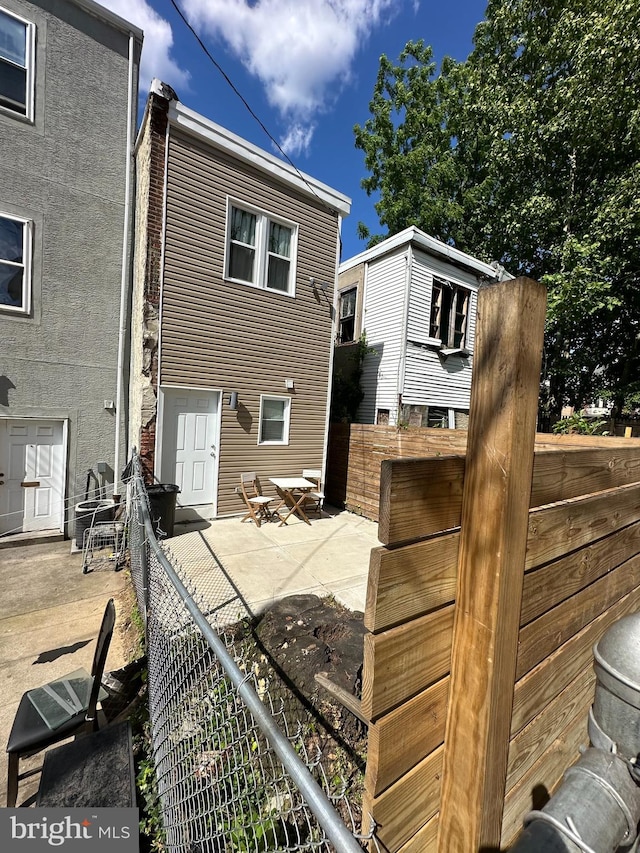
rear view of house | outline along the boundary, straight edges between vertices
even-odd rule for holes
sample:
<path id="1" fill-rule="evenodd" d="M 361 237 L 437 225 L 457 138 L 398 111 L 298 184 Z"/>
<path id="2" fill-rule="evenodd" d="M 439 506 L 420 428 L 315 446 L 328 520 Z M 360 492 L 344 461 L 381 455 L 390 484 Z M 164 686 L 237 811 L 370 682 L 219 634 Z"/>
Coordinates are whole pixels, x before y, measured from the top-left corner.
<path id="1" fill-rule="evenodd" d="M 301 474 L 303 468 L 323 468 L 326 451 L 328 408 L 340 226 L 350 207 L 349 199 L 182 105 L 168 85 L 153 81 L 137 144 L 137 239 L 134 280 L 131 394 L 131 443 L 140 449 L 149 477 L 180 486 L 179 504 L 195 508 L 208 517 L 240 512 L 244 506 L 239 491 L 241 473 L 255 470 L 268 491 L 270 477 Z"/>
<path id="2" fill-rule="evenodd" d="M 99 488 L 111 494 L 124 461 L 125 385 L 126 331 L 130 276 L 130 196 L 128 175 L 131 159 L 142 32 L 91 0 L 0 0 L 0 259 L 0 535 L 66 530 L 76 502 Z"/>
<path id="3" fill-rule="evenodd" d="M 459 428 L 467 427 L 472 372 L 478 287 L 483 283 L 510 277 L 499 267 L 487 264 L 431 237 L 415 227 L 410 227 L 340 264 L 339 271 L 338 318 L 335 363 L 336 372 L 348 373 L 353 368 L 352 357 L 361 334 L 365 336 L 368 349 L 362 367 L 361 387 L 364 395 L 357 414 L 357 422 L 364 423 Z"/>

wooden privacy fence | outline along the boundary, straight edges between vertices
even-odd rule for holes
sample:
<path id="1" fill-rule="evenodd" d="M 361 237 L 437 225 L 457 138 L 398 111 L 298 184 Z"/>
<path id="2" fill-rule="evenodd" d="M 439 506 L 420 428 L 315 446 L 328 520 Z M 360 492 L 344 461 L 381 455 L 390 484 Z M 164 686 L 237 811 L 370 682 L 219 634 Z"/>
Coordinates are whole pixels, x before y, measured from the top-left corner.
<path id="1" fill-rule="evenodd" d="M 415 427 L 399 427 L 365 424 L 332 423 L 330 427 L 325 491 L 328 503 L 334 506 L 344 506 L 351 511 L 376 521 L 380 518 L 381 463 L 388 459 L 436 457 L 466 452 L 468 431 Z M 546 434 L 537 434 L 535 446 L 577 444 L 592 446 L 600 437 L 575 435 L 569 436 Z M 611 422 L 609 435 L 623 438 L 626 426 Z M 633 426 L 633 434 L 640 433 L 640 426 Z"/>
<path id="2" fill-rule="evenodd" d="M 448 430 L 429 428 L 402 428 L 376 425 L 332 423 L 330 427 L 325 491 L 328 502 L 335 506 L 341 506 L 375 521 L 379 521 L 380 480 L 381 462 L 390 458 L 437 456 L 465 451 L 467 439 L 467 430 Z"/>
<path id="3" fill-rule="evenodd" d="M 523 278 L 480 290 L 470 429 L 466 454 L 382 461 L 379 535 L 383 546 L 372 551 L 366 605 L 362 713 L 370 721 L 364 809 L 376 820 L 378 838 L 384 850 L 405 853 L 470 853 L 512 844 L 528 811 L 542 805 L 587 742 L 586 723 L 594 685 L 592 646 L 612 622 L 640 607 L 640 440 L 630 439 L 535 435 L 535 414 L 545 298 L 540 286 Z"/>

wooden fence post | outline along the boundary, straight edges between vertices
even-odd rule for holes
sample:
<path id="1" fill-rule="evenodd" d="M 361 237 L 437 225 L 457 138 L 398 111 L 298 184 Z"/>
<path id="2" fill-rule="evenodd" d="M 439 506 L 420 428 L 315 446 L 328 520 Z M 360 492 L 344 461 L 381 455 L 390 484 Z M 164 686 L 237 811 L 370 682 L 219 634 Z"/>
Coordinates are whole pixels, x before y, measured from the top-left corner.
<path id="1" fill-rule="evenodd" d="M 546 299 L 545 287 L 525 277 L 481 287 L 479 292 L 474 367 L 464 485 L 451 668 L 451 680 L 446 729 L 438 853 L 476 853 L 485 848 L 499 848 L 503 810 L 524 569 Z"/>

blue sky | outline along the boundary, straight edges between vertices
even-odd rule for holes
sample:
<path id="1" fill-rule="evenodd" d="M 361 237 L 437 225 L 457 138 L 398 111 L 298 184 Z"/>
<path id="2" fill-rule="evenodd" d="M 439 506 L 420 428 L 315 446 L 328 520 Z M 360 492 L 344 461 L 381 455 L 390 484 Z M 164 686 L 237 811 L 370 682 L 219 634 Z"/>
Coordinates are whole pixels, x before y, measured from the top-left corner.
<path id="1" fill-rule="evenodd" d="M 358 221 L 364 221 L 373 233 L 381 232 L 372 200 L 359 186 L 365 174 L 363 154 L 354 147 L 353 125 L 365 123 L 381 53 L 395 61 L 407 41 L 421 38 L 433 47 L 436 62 L 446 55 L 462 60 L 471 52 L 474 27 L 484 16 L 487 0 L 450 0 L 441 4 L 428 0 L 175 0 L 209 50 L 273 136 L 300 169 L 352 198 L 351 215 L 343 221 L 343 260 L 366 248 L 356 233 Z M 145 33 L 140 83 L 143 102 L 152 77 L 158 77 L 173 87 L 184 104 L 265 149 L 277 153 L 275 147 L 207 57 L 168 0 L 101 0 L 102 4 L 142 28 Z"/>

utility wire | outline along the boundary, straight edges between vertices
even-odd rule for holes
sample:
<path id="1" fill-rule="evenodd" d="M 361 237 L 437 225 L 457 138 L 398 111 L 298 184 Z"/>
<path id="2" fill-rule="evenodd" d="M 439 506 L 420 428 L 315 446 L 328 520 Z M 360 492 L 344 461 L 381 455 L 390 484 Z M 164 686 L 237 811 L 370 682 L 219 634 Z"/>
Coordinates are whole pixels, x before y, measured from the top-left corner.
<path id="1" fill-rule="evenodd" d="M 276 147 L 283 157 L 292 167 L 311 192 L 326 209 L 333 213 L 333 209 L 316 193 L 313 187 L 273 136 L 229 77 L 212 55 L 193 26 L 189 22 L 175 0 L 170 1 L 184 23 L 190 31 L 206 55 L 233 91 L 241 101 L 252 117 L 256 121 L 267 136 Z"/>

